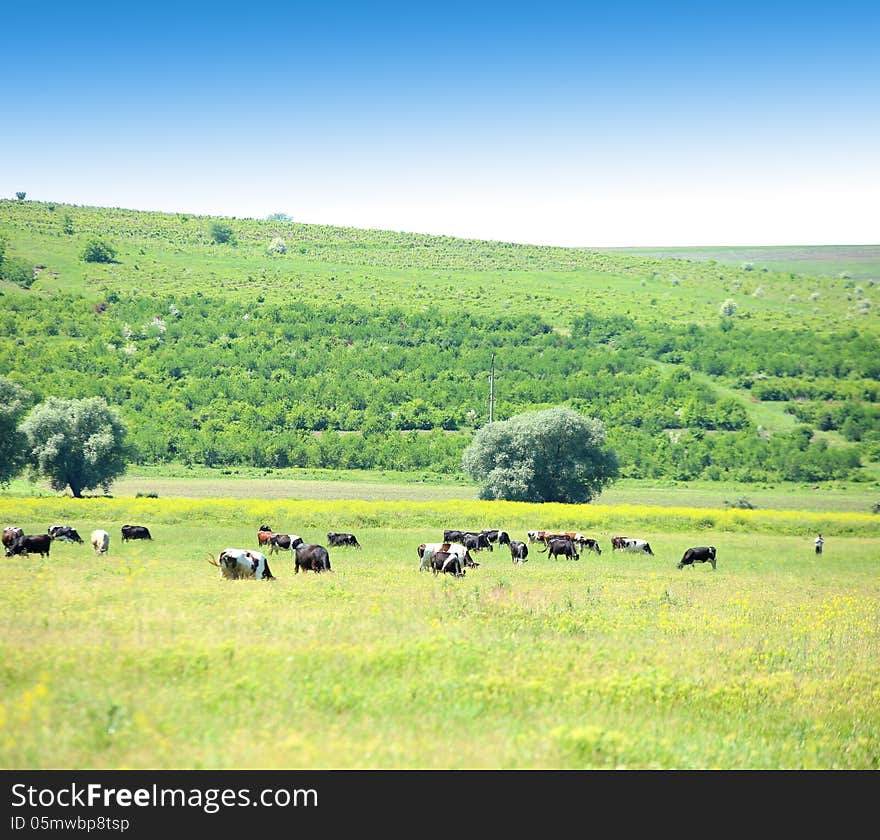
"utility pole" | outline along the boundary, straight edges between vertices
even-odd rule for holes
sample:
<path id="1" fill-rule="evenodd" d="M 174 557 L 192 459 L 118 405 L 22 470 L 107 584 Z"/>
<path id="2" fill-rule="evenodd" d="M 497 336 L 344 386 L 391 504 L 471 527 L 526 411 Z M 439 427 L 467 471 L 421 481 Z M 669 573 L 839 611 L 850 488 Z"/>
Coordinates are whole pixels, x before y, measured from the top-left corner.
<path id="1" fill-rule="evenodd" d="M 494 420 L 494 365 L 495 353 L 492 353 L 491 360 L 491 364 L 489 381 L 490 385 L 489 402 L 489 423 L 491 424 Z"/>

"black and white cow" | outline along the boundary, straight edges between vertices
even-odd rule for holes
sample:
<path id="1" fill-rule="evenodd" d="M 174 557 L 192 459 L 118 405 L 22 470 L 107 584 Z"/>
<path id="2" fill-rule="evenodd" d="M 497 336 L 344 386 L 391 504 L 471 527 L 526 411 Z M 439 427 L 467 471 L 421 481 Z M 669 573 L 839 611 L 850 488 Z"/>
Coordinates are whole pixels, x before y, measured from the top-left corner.
<path id="1" fill-rule="evenodd" d="M 260 552 L 247 549 L 235 548 L 226 548 L 219 554 L 218 562 L 212 563 L 220 568 L 222 577 L 226 579 L 247 579 L 270 580 L 275 579 L 270 570 L 266 556 Z"/>
<path id="2" fill-rule="evenodd" d="M 463 545 L 470 550 L 479 551 L 483 549 L 488 549 L 492 553 L 493 547 L 487 536 L 483 533 L 469 532 L 465 532 L 462 541 Z"/>
<path id="3" fill-rule="evenodd" d="M 641 553 L 653 556 L 655 556 L 648 542 L 644 539 L 640 539 L 621 537 L 612 538 L 612 545 L 613 549 L 621 549 L 627 552 Z"/>
<path id="4" fill-rule="evenodd" d="M 299 545 L 303 544 L 304 540 L 300 536 L 292 534 L 281 534 L 271 533 L 269 540 L 269 553 L 275 553 L 279 550 L 288 550 L 293 551 Z"/>
<path id="5" fill-rule="evenodd" d="M 49 556 L 52 539 L 48 534 L 28 535 L 23 534 L 16 539 L 6 550 L 6 556 L 9 557 L 24 554 L 37 553 L 45 557 Z"/>
<path id="6" fill-rule="evenodd" d="M 601 549 L 597 540 L 592 538 L 585 537 L 584 535 L 577 533 L 573 541 L 583 549 L 594 552 L 598 555 L 601 555 Z"/>
<path id="7" fill-rule="evenodd" d="M 513 540 L 508 543 L 510 549 L 512 562 L 517 563 L 523 563 L 527 561 L 528 553 L 528 548 L 525 542 Z"/>
<path id="8" fill-rule="evenodd" d="M 448 529 L 444 530 L 443 541 L 450 543 L 461 543 L 466 532 L 462 530 Z"/>
<path id="9" fill-rule="evenodd" d="M 449 552 L 435 552 L 431 558 L 431 567 L 435 576 L 440 573 L 452 574 L 455 577 L 464 577 L 466 573 L 458 556 Z"/>
<path id="10" fill-rule="evenodd" d="M 121 528 L 122 541 L 125 542 L 129 540 L 152 540 L 152 537 L 147 527 L 136 525 L 123 525 Z"/>
<path id="11" fill-rule="evenodd" d="M 351 546 L 357 548 L 361 548 L 359 543 L 354 534 L 347 533 L 327 532 L 328 545 L 333 546 Z"/>
<path id="12" fill-rule="evenodd" d="M 422 571 L 431 568 L 431 560 L 434 554 L 440 552 L 452 554 L 458 557 L 461 563 L 462 567 L 470 567 L 475 568 L 479 566 L 472 558 L 468 549 L 462 543 L 424 543 L 419 545 L 417 551 L 420 561 L 419 571 Z"/>
<path id="13" fill-rule="evenodd" d="M 490 543 L 498 542 L 499 545 L 509 545 L 510 541 L 510 538 L 508 533 L 500 529 L 484 529 L 480 532 L 486 535 Z"/>
<path id="14" fill-rule="evenodd" d="M 686 550 L 681 560 L 676 567 L 680 569 L 686 566 L 691 566 L 695 563 L 703 563 L 707 562 L 711 563 L 713 569 L 716 569 L 716 548 L 713 546 L 700 546 L 696 547 L 692 547 Z"/>
<path id="15" fill-rule="evenodd" d="M 301 568 L 304 571 L 313 571 L 317 573 L 324 571 L 331 571 L 328 549 L 320 545 L 314 544 L 300 544 L 293 550 L 295 561 L 295 573 L 298 574 Z"/>
<path id="16" fill-rule="evenodd" d="M 68 542 L 83 543 L 83 540 L 74 528 L 68 526 L 58 525 L 52 525 L 47 529 L 47 533 L 54 539 Z"/>

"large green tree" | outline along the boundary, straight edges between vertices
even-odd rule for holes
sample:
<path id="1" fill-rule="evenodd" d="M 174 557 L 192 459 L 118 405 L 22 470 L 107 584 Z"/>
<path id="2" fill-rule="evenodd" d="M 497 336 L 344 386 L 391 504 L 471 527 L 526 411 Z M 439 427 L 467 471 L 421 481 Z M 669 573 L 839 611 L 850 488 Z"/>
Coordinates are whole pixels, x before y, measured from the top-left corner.
<path id="1" fill-rule="evenodd" d="M 51 397 L 32 410 L 19 427 L 26 437 L 30 464 L 33 473 L 48 479 L 52 489 L 59 491 L 69 486 L 74 496 L 80 498 L 84 490 L 100 487 L 107 493 L 113 480 L 124 472 L 131 453 L 126 441 L 126 428 L 118 413 L 99 397 L 69 400 Z"/>
<path id="2" fill-rule="evenodd" d="M 0 485 L 6 484 L 25 467 L 27 452 L 27 440 L 24 434 L 17 428 L 30 404 L 32 396 L 29 392 L 5 377 L 0 376 Z"/>
<path id="3" fill-rule="evenodd" d="M 462 456 L 462 468 L 473 478 L 482 483 L 480 497 L 486 499 L 503 499 L 516 501 L 580 503 L 589 501 L 618 475 L 617 455 L 605 445 L 605 429 L 600 421 L 564 407 L 559 407 L 517 415 L 508 420 L 492 423 L 480 429 Z"/>

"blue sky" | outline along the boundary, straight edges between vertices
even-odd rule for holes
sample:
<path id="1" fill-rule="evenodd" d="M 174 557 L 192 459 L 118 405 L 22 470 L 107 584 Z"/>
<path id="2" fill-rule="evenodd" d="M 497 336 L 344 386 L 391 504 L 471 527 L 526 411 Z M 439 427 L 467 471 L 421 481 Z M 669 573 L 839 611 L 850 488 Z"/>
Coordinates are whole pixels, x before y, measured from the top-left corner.
<path id="1" fill-rule="evenodd" d="M 617 3 L 298 3 L 154 2 L 138 7 L 116 2 L 7 2 L 0 9 L 5 46 L 0 143 L 0 197 L 24 190 L 29 198 L 83 204 L 256 217 L 283 211 L 302 221 L 562 245 L 597 246 L 845 244 L 880 242 L 880 4 L 863 2 Z"/>

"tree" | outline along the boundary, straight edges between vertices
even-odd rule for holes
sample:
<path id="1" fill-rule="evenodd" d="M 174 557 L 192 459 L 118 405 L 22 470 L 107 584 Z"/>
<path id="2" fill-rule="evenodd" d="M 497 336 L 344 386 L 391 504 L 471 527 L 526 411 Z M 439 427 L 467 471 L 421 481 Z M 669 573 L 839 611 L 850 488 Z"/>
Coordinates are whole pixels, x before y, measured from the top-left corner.
<path id="1" fill-rule="evenodd" d="M 235 244 L 236 240 L 235 232 L 229 225 L 221 222 L 213 222 L 210 227 L 210 235 L 213 241 L 219 244 Z"/>
<path id="2" fill-rule="evenodd" d="M 619 474 L 617 456 L 612 450 L 605 448 L 605 428 L 599 419 L 584 416 L 569 408 L 559 407 L 517 415 L 508 420 L 492 423 L 480 429 L 462 456 L 462 468 L 474 479 L 481 482 L 480 498 L 520 501 L 581 503 L 589 501 Z"/>
<path id="3" fill-rule="evenodd" d="M 20 472 L 26 464 L 27 440 L 24 434 L 17 427 L 32 400 L 32 395 L 26 390 L 5 377 L 0 376 L 0 485 L 6 484 Z"/>
<path id="4" fill-rule="evenodd" d="M 15 193 L 15 194 L 18 201 L 24 201 L 26 197 L 26 192 L 22 191 L 19 191 Z"/>
<path id="5" fill-rule="evenodd" d="M 87 262 L 100 263 L 110 263 L 115 261 L 116 255 L 116 251 L 114 247 L 105 241 L 98 238 L 91 238 L 86 244 L 81 255 L 83 260 Z"/>
<path id="6" fill-rule="evenodd" d="M 124 472 L 132 453 L 126 442 L 127 430 L 117 411 L 99 397 L 69 400 L 52 397 L 32 410 L 19 427 L 26 437 L 32 474 L 47 477 L 53 490 L 60 491 L 69 486 L 75 498 L 81 498 L 84 490 L 100 487 L 107 493 L 111 482 Z"/>

